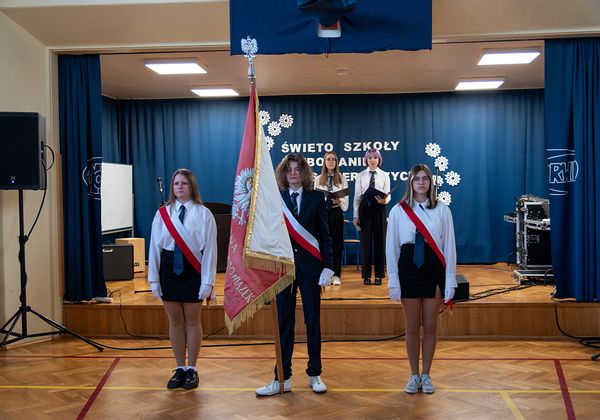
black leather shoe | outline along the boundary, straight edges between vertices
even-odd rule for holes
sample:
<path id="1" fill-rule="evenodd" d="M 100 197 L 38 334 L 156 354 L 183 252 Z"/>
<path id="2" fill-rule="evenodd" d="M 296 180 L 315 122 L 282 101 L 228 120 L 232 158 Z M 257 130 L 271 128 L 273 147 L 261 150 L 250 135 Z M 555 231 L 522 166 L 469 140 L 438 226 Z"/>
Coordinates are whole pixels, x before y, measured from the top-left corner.
<path id="1" fill-rule="evenodd" d="M 364 285 L 369 285 L 371 284 L 371 280 L 369 278 L 365 278 L 364 281 Z"/>
<path id="2" fill-rule="evenodd" d="M 382 283 L 382 279 L 380 278 L 375 278 L 374 283 L 376 285 L 381 285 Z"/>
<path id="3" fill-rule="evenodd" d="M 192 389 L 197 388 L 199 383 L 199 379 L 197 371 L 193 369 L 188 369 L 186 372 L 186 376 L 183 384 L 183 388 L 186 389 Z"/>
<path id="4" fill-rule="evenodd" d="M 181 368 L 178 368 L 173 375 L 169 381 L 167 385 L 168 390 L 169 389 L 174 389 L 179 388 L 183 386 L 187 376 L 186 375 L 187 371 Z"/>

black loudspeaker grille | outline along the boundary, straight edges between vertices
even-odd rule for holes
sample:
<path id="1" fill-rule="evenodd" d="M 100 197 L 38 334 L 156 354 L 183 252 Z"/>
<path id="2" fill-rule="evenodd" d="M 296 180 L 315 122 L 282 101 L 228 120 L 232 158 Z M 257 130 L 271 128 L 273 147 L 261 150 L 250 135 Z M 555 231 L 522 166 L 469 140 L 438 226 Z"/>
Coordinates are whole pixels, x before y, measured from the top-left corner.
<path id="1" fill-rule="evenodd" d="M 104 280 L 129 280 L 134 278 L 134 248 L 132 244 L 105 244 L 103 247 L 103 260 Z"/>
<path id="2" fill-rule="evenodd" d="M 0 190 L 37 190 L 46 188 L 45 159 L 44 149 L 46 132 L 44 117 L 36 113 L 13 113 L 1 112 L 0 118 Z"/>

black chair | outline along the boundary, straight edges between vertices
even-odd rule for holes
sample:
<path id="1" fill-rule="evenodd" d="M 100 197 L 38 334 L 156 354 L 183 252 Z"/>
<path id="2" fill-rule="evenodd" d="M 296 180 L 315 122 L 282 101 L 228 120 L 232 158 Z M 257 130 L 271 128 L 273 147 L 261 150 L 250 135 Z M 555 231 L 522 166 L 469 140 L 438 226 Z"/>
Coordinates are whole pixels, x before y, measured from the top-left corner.
<path id="1" fill-rule="evenodd" d="M 227 258 L 229 242 L 231 221 L 231 205 L 225 203 L 205 202 L 204 204 L 211 212 L 214 215 L 217 227 L 217 250 L 218 254 L 217 267 L 217 272 L 225 272 L 227 265 Z"/>

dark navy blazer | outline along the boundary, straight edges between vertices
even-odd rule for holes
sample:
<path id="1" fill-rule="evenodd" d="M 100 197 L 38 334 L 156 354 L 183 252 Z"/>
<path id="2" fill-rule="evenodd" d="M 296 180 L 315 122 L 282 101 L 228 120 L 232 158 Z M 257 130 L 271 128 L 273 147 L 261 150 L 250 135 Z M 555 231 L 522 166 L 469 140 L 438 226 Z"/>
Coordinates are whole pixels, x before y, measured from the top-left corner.
<path id="1" fill-rule="evenodd" d="M 309 276 L 319 276 L 324 268 L 332 269 L 333 265 L 332 256 L 332 243 L 329 229 L 324 197 L 323 193 L 315 190 L 309 192 L 303 189 L 298 220 L 300 224 L 318 240 L 322 259 L 321 262 L 303 248 L 295 241 L 290 237 L 294 254 L 296 272 Z M 290 192 L 288 188 L 280 194 L 288 208 L 292 211 Z"/>

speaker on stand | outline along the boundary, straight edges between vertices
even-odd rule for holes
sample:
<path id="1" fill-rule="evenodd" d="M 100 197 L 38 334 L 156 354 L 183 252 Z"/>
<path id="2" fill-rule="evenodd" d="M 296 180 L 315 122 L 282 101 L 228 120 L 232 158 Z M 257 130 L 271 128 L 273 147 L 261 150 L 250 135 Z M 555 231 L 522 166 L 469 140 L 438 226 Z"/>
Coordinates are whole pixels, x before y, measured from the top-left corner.
<path id="1" fill-rule="evenodd" d="M 27 278 L 25 256 L 25 245 L 29 238 L 25 235 L 23 194 L 23 190 L 46 190 L 46 174 L 44 150 L 46 129 L 44 117 L 36 113 L 11 113 L 1 112 L 0 117 L 0 146 L 2 150 L 0 157 L 0 190 L 18 190 L 19 228 L 19 248 L 18 259 L 20 266 L 20 304 L 17 310 L 0 329 L 4 336 L 0 342 L 0 349 L 9 344 L 28 338 L 67 333 L 102 351 L 103 347 L 48 318 L 36 311 L 27 304 Z M 28 332 L 28 313 L 33 314 L 56 330 L 34 334 Z M 21 332 L 14 331 L 20 319 L 21 323 Z"/>

